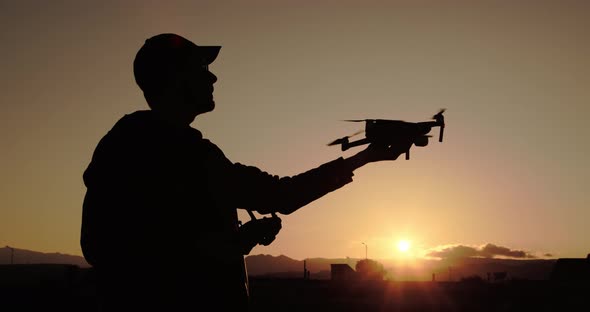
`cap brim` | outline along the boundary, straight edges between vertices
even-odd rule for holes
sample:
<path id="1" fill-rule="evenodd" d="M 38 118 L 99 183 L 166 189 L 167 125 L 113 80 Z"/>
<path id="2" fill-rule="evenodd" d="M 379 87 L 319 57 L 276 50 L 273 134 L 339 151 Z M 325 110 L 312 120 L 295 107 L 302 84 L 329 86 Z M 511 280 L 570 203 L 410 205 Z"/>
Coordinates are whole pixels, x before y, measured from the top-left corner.
<path id="1" fill-rule="evenodd" d="M 214 61 L 217 57 L 220 51 L 221 47 L 222 46 L 197 46 L 197 53 L 202 65 L 208 65 L 214 62 Z"/>

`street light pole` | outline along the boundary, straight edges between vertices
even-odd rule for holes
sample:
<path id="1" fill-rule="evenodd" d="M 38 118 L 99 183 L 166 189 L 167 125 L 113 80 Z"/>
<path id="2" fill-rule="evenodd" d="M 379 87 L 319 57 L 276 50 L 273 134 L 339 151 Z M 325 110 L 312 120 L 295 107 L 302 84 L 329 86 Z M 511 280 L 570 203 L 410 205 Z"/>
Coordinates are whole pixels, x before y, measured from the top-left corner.
<path id="1" fill-rule="evenodd" d="M 365 259 L 368 259 L 367 252 L 367 250 L 368 248 L 366 243 L 362 242 L 363 245 L 365 245 Z"/>

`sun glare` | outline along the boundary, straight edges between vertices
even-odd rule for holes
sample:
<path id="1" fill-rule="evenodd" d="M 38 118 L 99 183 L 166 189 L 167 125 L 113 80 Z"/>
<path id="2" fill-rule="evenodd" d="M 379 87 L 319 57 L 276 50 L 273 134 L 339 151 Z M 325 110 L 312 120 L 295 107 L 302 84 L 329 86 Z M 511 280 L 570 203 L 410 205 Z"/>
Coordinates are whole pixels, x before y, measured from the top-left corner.
<path id="1" fill-rule="evenodd" d="M 400 240 L 397 245 L 398 250 L 403 253 L 407 253 L 409 250 L 411 246 L 411 243 L 407 240 Z"/>

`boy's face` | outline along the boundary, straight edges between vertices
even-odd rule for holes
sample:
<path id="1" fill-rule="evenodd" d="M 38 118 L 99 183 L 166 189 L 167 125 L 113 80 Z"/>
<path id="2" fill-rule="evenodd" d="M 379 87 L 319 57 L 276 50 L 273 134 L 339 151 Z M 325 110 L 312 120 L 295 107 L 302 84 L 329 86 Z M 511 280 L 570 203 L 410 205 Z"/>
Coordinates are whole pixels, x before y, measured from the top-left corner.
<path id="1" fill-rule="evenodd" d="M 213 84 L 217 81 L 217 77 L 208 70 L 208 66 L 196 64 L 189 64 L 185 70 L 181 71 L 179 79 L 180 86 L 179 87 L 180 96 L 183 98 L 181 110 L 194 119 L 197 115 L 215 110 L 215 103 L 213 97 L 213 93 L 214 89 Z"/>

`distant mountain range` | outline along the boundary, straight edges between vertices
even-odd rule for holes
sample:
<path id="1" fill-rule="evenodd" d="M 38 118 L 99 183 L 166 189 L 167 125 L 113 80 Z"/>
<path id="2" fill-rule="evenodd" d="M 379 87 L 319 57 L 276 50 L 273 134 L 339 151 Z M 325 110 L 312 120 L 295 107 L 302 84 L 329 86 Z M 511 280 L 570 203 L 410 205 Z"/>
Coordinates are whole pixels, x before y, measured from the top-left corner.
<path id="1" fill-rule="evenodd" d="M 82 267 L 89 267 L 89 265 L 83 257 L 59 253 L 45 253 L 23 249 L 13 248 L 7 246 L 3 248 L 0 248 L 0 264 L 11 264 L 11 260 L 15 264 L 73 264 Z"/>
<path id="2" fill-rule="evenodd" d="M 434 277 L 438 281 L 455 280 L 476 276 L 486 279 L 495 272 L 506 272 L 510 278 L 537 280 L 548 279 L 556 259 L 543 260 L 531 259 L 522 260 L 487 258 L 465 258 L 461 260 L 450 261 L 417 259 L 412 261 L 378 260 L 387 271 L 387 277 L 394 280 L 430 280 Z M 246 257 L 247 270 L 249 275 L 254 276 L 290 278 L 303 278 L 304 260 L 296 260 L 283 255 L 278 256 L 266 255 L 252 255 Z M 89 266 L 83 257 L 59 253 L 46 253 L 14 248 L 14 254 L 13 263 L 18 264 L 73 264 L 83 268 Z M 330 259 L 326 258 L 310 258 L 305 260 L 305 265 L 312 279 L 330 279 L 331 264 L 347 264 L 355 270 L 356 263 L 361 259 L 345 258 Z M 0 264 L 11 264 L 12 248 L 8 247 L 0 248 Z"/>
<path id="3" fill-rule="evenodd" d="M 283 255 L 278 256 L 264 255 L 251 255 L 246 257 L 246 262 L 248 274 L 254 276 L 280 277 L 303 278 L 304 260 L 295 260 Z M 346 258 L 344 259 L 310 258 L 305 260 L 306 269 L 310 271 L 310 277 L 313 279 L 330 279 L 331 264 L 347 264 L 354 268 L 359 259 Z"/>

